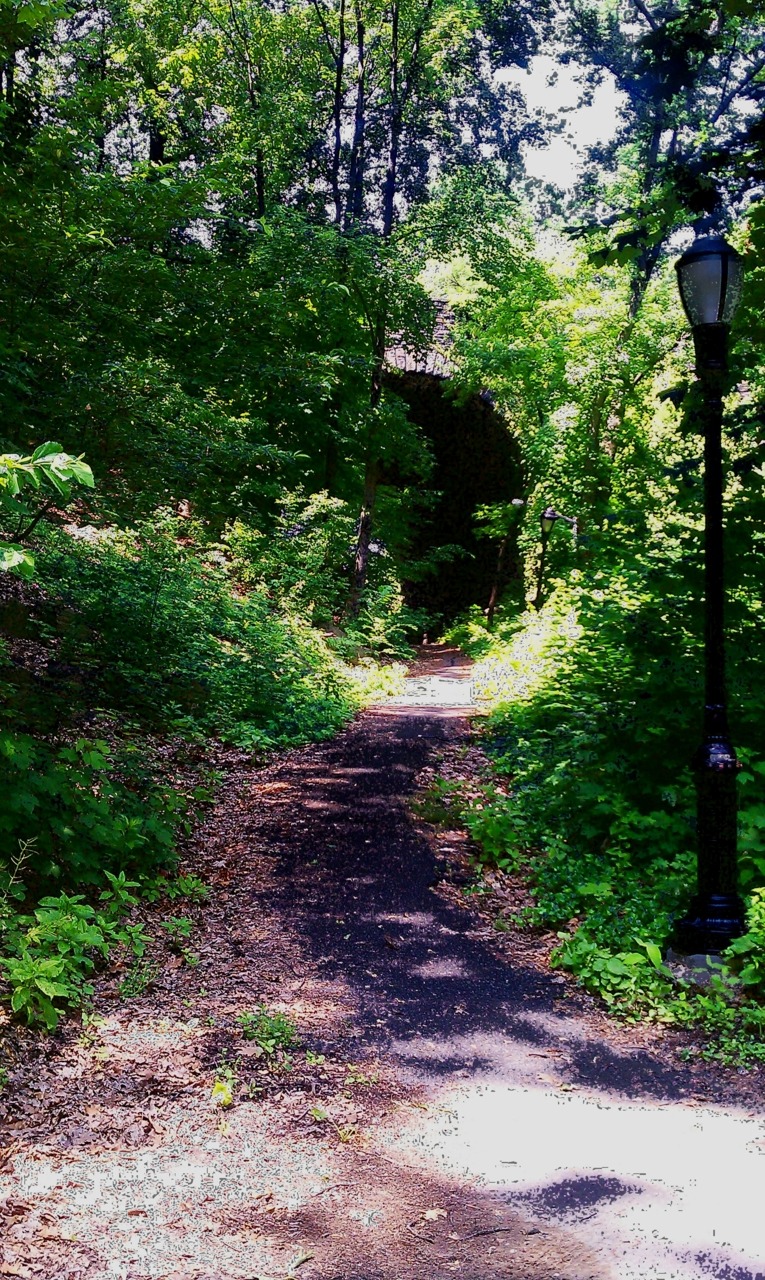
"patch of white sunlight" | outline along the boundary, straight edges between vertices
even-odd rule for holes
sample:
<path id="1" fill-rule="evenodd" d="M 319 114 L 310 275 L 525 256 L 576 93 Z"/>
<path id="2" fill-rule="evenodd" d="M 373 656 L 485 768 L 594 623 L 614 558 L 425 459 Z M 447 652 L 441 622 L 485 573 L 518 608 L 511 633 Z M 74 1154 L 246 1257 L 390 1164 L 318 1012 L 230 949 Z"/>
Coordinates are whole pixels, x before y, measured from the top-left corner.
<path id="1" fill-rule="evenodd" d="M 452 957 L 444 957 L 427 960 L 420 965 L 412 968 L 412 974 L 421 978 L 462 978 L 469 976 L 463 963 L 459 960 Z"/>
<path id="2" fill-rule="evenodd" d="M 404 692 L 387 700 L 385 706 L 414 706 L 471 707 L 475 704 L 472 682 L 455 673 L 439 675 L 410 677 L 403 680 Z"/>
<path id="3" fill-rule="evenodd" d="M 394 1146 L 408 1163 L 471 1181 L 544 1224 L 560 1224 L 598 1254 L 620 1280 L 723 1280 L 762 1280 L 765 1275 L 765 1218 L 762 1211 L 762 1188 L 765 1183 L 765 1118 L 738 1109 L 684 1101 L 629 1100 L 606 1089 L 567 1083 L 576 1074 L 565 1070 L 567 1052 L 579 1058 L 604 1047 L 575 1031 L 567 1018 L 523 1016 L 515 1021 L 515 1031 L 401 1041 L 392 1046 L 430 1098 L 430 1108 L 409 1125 L 378 1135 L 388 1150 Z M 618 1072 L 621 1056 L 609 1045 L 605 1054 Z M 557 1022 L 557 1042 L 548 1034 Z"/>
<path id="4" fill-rule="evenodd" d="M 421 930 L 432 928 L 434 920 L 432 913 L 428 912 L 407 912 L 403 913 L 387 912 L 376 912 L 365 918 L 385 923 L 395 924 Z"/>

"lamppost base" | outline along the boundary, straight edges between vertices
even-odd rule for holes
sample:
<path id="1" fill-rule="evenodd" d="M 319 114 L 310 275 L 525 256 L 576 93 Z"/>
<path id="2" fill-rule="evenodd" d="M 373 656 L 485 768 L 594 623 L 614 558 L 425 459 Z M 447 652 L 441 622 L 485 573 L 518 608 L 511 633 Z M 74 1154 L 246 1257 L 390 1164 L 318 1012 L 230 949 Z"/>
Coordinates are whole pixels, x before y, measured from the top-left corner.
<path id="1" fill-rule="evenodd" d="M 737 937 L 741 936 L 746 930 L 744 902 L 735 894 L 698 895 L 692 900 L 687 914 L 674 924 L 672 944 L 674 950 L 685 955 L 718 955 Z"/>

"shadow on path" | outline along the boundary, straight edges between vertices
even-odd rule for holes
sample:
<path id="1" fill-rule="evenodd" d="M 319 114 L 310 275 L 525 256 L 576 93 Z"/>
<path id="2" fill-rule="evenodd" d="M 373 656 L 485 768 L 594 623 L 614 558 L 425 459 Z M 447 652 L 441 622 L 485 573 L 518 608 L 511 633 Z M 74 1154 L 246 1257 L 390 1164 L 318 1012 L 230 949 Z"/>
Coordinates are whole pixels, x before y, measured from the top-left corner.
<path id="1" fill-rule="evenodd" d="M 584 998 L 530 966 L 502 961 L 481 937 L 468 910 L 457 909 L 433 891 L 440 873 L 434 850 L 407 809 L 419 772 L 441 746 L 466 740 L 470 728 L 463 712 L 404 707 L 370 712 L 322 749 L 296 755 L 279 771 L 286 790 L 273 798 L 257 834 L 262 847 L 277 857 L 277 901 L 270 888 L 262 906 L 287 910 L 305 943 L 323 965 L 324 976 L 343 978 L 357 1001 L 356 1041 L 374 1051 L 384 1047 L 409 1065 L 432 1075 L 486 1069 L 515 1078 L 541 1068 L 533 1050 L 564 1049 L 568 1061 L 564 1077 L 573 1082 L 639 1097 L 677 1099 L 694 1090 L 691 1073 L 640 1050 L 624 1053 L 589 1038 L 576 1016 L 586 1007 Z"/>

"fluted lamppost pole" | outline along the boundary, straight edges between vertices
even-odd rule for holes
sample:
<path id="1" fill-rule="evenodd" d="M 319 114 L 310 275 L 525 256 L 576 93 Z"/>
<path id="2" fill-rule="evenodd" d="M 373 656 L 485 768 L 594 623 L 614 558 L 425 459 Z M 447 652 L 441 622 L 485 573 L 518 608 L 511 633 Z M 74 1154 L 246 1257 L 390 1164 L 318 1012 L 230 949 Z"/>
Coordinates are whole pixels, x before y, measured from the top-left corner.
<path id="1" fill-rule="evenodd" d="M 729 327 L 741 292 L 742 268 L 740 255 L 719 236 L 700 236 L 676 264 L 681 299 L 693 331 L 697 374 L 702 395 L 702 427 L 704 439 L 705 572 L 705 698 L 702 742 L 692 761 L 697 791 L 697 891 L 685 916 L 675 923 L 675 945 L 686 954 L 718 953 L 745 930 L 744 907 L 738 892 L 737 845 L 737 773 L 740 767 L 729 735 L 725 674 L 722 417 L 726 382 Z"/>

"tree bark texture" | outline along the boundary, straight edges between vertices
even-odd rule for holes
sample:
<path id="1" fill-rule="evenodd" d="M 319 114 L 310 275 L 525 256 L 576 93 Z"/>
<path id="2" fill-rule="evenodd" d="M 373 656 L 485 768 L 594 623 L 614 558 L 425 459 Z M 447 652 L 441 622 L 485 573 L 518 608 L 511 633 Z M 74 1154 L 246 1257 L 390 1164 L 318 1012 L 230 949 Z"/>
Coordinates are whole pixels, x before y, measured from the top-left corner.
<path id="1" fill-rule="evenodd" d="M 366 98 L 366 64 L 365 25 L 361 8 L 360 0 L 355 0 L 356 40 L 358 64 L 354 113 L 353 134 L 349 166 L 347 199 L 344 226 L 346 231 L 359 225 L 363 216 L 365 164 Z"/>

